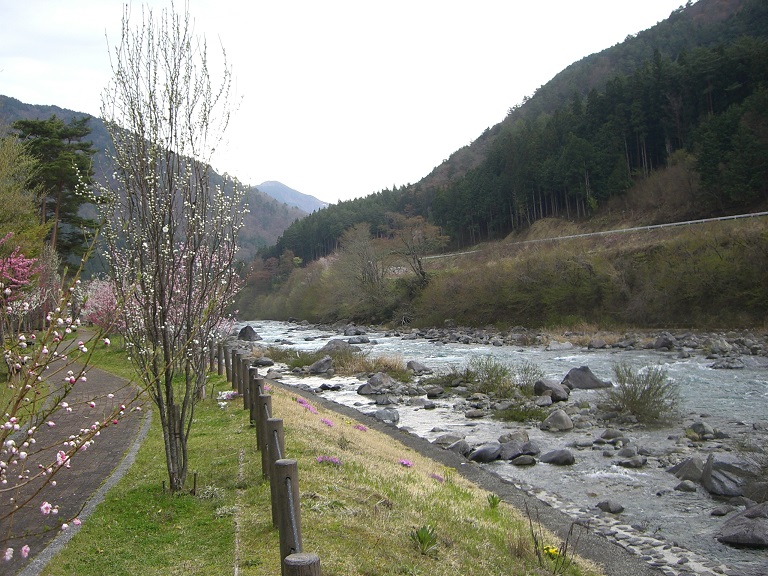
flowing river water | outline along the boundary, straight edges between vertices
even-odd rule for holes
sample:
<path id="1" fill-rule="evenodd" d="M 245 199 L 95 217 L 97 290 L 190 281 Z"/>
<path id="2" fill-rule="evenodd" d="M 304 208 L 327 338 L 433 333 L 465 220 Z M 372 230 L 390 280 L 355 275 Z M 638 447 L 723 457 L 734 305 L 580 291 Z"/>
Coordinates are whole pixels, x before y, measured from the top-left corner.
<path id="1" fill-rule="evenodd" d="M 511 366 L 526 362 L 536 364 L 546 377 L 561 380 L 572 367 L 588 366 L 598 378 L 611 381 L 615 364 L 624 361 L 636 369 L 660 365 L 680 387 L 683 421 L 665 429 L 630 428 L 625 434 L 635 444 L 651 453 L 647 466 L 635 469 L 619 467 L 615 459 L 591 445 L 605 427 L 589 427 L 561 433 L 543 432 L 536 427 L 497 421 L 491 418 L 467 419 L 462 410 L 453 409 L 459 398 L 438 399 L 436 408 L 428 411 L 417 405 L 398 404 L 399 426 L 431 441 L 448 432 L 464 438 L 473 446 L 496 440 L 503 434 L 523 426 L 543 452 L 567 447 L 577 456 L 573 466 L 534 465 L 519 468 L 501 460 L 485 465 L 498 475 L 552 505 L 581 520 L 607 516 L 596 508 L 596 503 L 608 499 L 621 503 L 626 509 L 612 522 L 637 534 L 645 534 L 692 552 L 701 562 L 681 562 L 680 570 L 668 573 L 698 573 L 697 566 L 719 567 L 714 571 L 747 576 L 768 575 L 768 551 L 736 548 L 719 543 L 714 537 L 725 518 L 711 516 L 711 510 L 724 503 L 713 498 L 701 487 L 693 494 L 674 490 L 680 479 L 665 471 L 669 464 L 697 454 L 706 460 L 708 451 L 738 451 L 740 447 L 766 441 L 766 435 L 753 430 L 752 423 L 768 420 L 768 358 L 748 357 L 742 370 L 711 369 L 712 360 L 699 355 L 681 359 L 677 353 L 650 350 L 580 349 L 549 351 L 542 346 L 495 346 L 432 342 L 424 339 L 408 339 L 370 331 L 365 334 L 372 342 L 357 346 L 372 356 L 400 356 L 404 361 L 416 360 L 438 373 L 464 368 L 475 355 L 491 355 L 497 360 Z M 262 339 L 258 344 L 315 351 L 334 338 L 345 338 L 337 332 L 314 327 L 275 321 L 248 321 Z M 361 381 L 353 377 L 331 377 L 341 390 L 324 392 L 317 389 L 328 377 L 298 377 L 286 372 L 281 381 L 289 385 L 307 384 L 328 399 L 372 414 L 378 407 L 356 392 Z M 688 425 L 700 419 L 728 435 L 728 439 L 691 447 L 679 440 Z M 574 390 L 568 403 L 595 402 L 600 391 Z"/>

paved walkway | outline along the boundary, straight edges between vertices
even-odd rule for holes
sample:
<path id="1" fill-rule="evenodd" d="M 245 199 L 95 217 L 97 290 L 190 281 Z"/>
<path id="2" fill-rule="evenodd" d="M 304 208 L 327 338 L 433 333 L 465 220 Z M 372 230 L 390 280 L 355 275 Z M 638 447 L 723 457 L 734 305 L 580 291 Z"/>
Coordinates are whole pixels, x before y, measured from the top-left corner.
<path id="1" fill-rule="evenodd" d="M 130 466 L 140 443 L 149 428 L 149 411 L 127 412 L 118 422 L 103 429 L 92 446 L 73 456 L 70 469 L 62 469 L 56 476 L 57 486 L 44 486 L 29 504 L 12 516 L 11 533 L 18 537 L 7 544 L 16 550 L 10 563 L 0 559 L 0 574 L 31 576 L 40 572 L 52 555 L 62 547 L 79 528 L 73 524 L 65 531 L 59 530 L 62 522 L 76 516 L 83 521 L 109 489 Z M 137 389 L 127 381 L 96 368 L 88 368 L 86 382 L 77 382 L 66 401 L 73 409 L 69 414 L 60 409 L 53 417 L 56 427 L 49 429 L 41 429 L 36 437 L 38 445 L 48 446 L 44 452 L 38 455 L 30 468 L 37 468 L 37 460 L 48 464 L 55 459 L 56 452 L 64 447 L 57 443 L 107 417 L 114 408 L 134 397 Z M 42 515 L 40 505 L 44 500 L 59 508 L 59 515 Z M 20 549 L 25 544 L 31 548 L 28 559 L 21 558 Z M 5 497 L 0 506 L 0 513 L 6 511 L 10 505 Z M 1 528 L 4 534 L 8 528 L 6 520 Z M 39 486 L 31 486 L 25 490 L 36 490 Z M 88 406 L 93 399 L 95 407 Z"/>

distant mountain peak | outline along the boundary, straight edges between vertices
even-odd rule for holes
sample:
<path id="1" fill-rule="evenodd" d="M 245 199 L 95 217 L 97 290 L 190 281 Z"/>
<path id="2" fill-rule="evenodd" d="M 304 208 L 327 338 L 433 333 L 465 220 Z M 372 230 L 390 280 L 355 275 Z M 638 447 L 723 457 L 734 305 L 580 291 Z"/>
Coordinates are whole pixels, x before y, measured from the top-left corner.
<path id="1" fill-rule="evenodd" d="M 310 213 L 328 206 L 328 203 L 321 201 L 313 196 L 302 193 L 278 181 L 266 181 L 256 186 L 258 190 L 279 201 L 292 206 L 299 208 L 305 212 Z"/>

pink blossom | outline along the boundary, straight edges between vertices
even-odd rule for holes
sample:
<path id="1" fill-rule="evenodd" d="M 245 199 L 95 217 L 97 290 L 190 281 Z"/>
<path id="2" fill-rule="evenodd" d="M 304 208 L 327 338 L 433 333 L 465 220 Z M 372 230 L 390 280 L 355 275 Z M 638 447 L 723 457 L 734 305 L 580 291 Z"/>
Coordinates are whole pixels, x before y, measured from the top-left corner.
<path id="1" fill-rule="evenodd" d="M 30 547 L 28 545 L 24 545 L 21 550 L 21 554 L 22 558 L 27 558 L 28 556 L 30 551 Z"/>
<path id="2" fill-rule="evenodd" d="M 50 514 L 53 508 L 51 504 L 49 502 L 45 501 L 40 505 L 40 510 L 42 514 L 46 515 Z"/>
<path id="3" fill-rule="evenodd" d="M 12 547 L 7 547 L 4 554 L 4 559 L 5 561 L 9 561 L 12 559 L 14 550 Z"/>

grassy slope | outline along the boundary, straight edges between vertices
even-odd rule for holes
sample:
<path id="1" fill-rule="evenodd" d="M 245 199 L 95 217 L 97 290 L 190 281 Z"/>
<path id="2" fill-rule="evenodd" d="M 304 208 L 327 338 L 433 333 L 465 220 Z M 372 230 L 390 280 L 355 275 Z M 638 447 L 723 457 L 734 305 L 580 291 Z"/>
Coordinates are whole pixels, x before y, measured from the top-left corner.
<path id="1" fill-rule="evenodd" d="M 495 511 L 488 506 L 487 493 L 433 461 L 423 457 L 377 431 L 355 429 L 355 422 L 319 408 L 315 415 L 297 403 L 290 391 L 275 389 L 273 393 L 273 414 L 284 419 L 288 457 L 297 459 L 299 466 L 304 550 L 319 553 L 324 576 L 422 574 L 438 575 L 551 574 L 554 566 L 545 556 L 543 568 L 537 561 L 527 519 L 503 502 Z M 241 575 L 271 575 L 279 572 L 279 545 L 277 532 L 272 528 L 268 484 L 261 476 L 260 457 L 255 448 L 255 434 L 238 399 L 222 410 L 212 399 L 199 404 L 190 442 L 191 469 L 198 473 L 198 496 L 164 494 L 161 485 L 166 476 L 161 434 L 157 417 L 133 467 L 43 573 L 47 575 L 82 574 L 232 574 L 237 556 Z M 437 526 L 438 548 L 434 555 L 421 555 L 409 537 L 411 530 L 429 524 Z M 112 350 L 110 358 L 97 359 L 103 368 L 126 363 Z M 322 455 L 340 458 L 342 466 L 317 463 Z M 582 564 L 565 572 L 573 574 L 597 574 Z M 220 390 L 230 386 L 217 376 L 211 382 Z M 546 535 L 543 544 L 558 544 L 553 536 Z M 409 468 L 400 464 L 401 458 L 413 463 Z M 235 551 L 235 530 L 240 544 Z"/>

